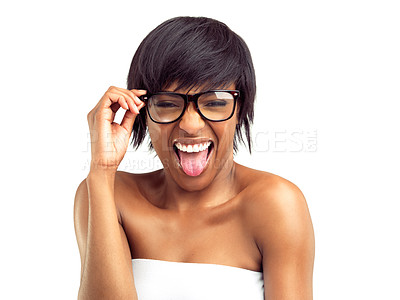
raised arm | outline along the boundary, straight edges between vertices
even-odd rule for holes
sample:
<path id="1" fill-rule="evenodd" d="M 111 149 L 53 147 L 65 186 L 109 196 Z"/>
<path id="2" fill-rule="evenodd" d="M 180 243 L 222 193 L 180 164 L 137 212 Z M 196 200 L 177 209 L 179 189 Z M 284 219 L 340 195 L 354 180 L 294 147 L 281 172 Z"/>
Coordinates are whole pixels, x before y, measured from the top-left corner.
<path id="1" fill-rule="evenodd" d="M 81 281 L 77 299 L 137 299 L 134 283 L 129 245 L 120 221 L 114 198 L 114 187 L 116 171 L 118 166 L 126 152 L 134 120 L 139 110 L 143 105 L 137 97 L 142 91 L 130 91 L 123 89 L 111 87 L 105 94 L 94 109 L 88 115 L 88 121 L 91 134 L 91 168 L 88 176 L 78 187 L 75 198 L 74 217 L 76 235 L 81 258 Z M 121 124 L 114 123 L 115 112 L 121 107 L 127 110 Z"/>

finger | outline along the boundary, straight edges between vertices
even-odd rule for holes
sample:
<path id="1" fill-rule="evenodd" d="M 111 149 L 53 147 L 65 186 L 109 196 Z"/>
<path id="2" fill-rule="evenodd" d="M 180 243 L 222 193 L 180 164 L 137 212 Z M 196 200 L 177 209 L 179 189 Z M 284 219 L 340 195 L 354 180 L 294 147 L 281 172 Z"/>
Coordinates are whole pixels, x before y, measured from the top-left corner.
<path id="1" fill-rule="evenodd" d="M 135 93 L 131 90 L 129 90 L 121 88 L 116 88 L 117 90 L 125 95 L 131 99 L 136 105 L 137 106 L 141 104 L 142 102 Z M 145 94 L 147 92 L 142 90 L 142 92 L 137 94 L 141 95 L 144 91 Z"/>
<path id="2" fill-rule="evenodd" d="M 134 104 L 132 100 L 130 100 L 129 103 L 129 107 L 131 108 L 131 112 L 133 112 L 137 114 L 139 114 L 139 108 L 136 104 L 135 102 Z"/>
<path id="3" fill-rule="evenodd" d="M 107 92 L 106 94 L 106 98 L 103 104 L 103 108 L 110 108 L 113 103 L 118 103 L 123 109 L 128 110 L 129 108 L 128 104 L 127 103 L 126 97 L 123 93 L 113 92 Z"/>
<path id="4" fill-rule="evenodd" d="M 129 96 L 133 96 L 131 97 L 127 97 L 127 99 L 126 99 L 131 111 L 137 114 L 139 114 L 139 110 L 145 105 L 145 103 L 139 99 L 136 95 L 129 91 L 127 91 Z"/>
<path id="5" fill-rule="evenodd" d="M 137 96 L 131 92 L 127 90 L 122 89 L 120 92 L 125 96 L 125 99 L 129 107 L 129 110 L 134 113 L 136 114 L 140 114 L 139 113 L 138 105 L 139 105 L 143 102 L 138 99 L 137 100 Z"/>
<path id="6" fill-rule="evenodd" d="M 143 102 L 139 97 L 135 95 L 134 98 L 136 105 L 138 106 L 142 104 L 143 104 Z"/>
<path id="7" fill-rule="evenodd" d="M 137 89 L 133 89 L 129 91 L 133 92 L 136 96 L 141 96 L 146 94 L 148 92 L 145 90 Z"/>
<path id="8" fill-rule="evenodd" d="M 120 125 L 122 127 L 129 133 L 131 133 L 135 119 L 137 115 L 132 112 L 128 110 L 125 113 Z"/>
<path id="9" fill-rule="evenodd" d="M 134 90 L 134 92 L 124 89 L 111 86 L 107 91 L 102 98 L 98 103 L 94 109 L 94 111 L 97 111 L 103 115 L 105 119 L 111 122 L 114 120 L 116 113 L 120 107 L 126 110 L 131 110 L 131 113 L 138 114 L 140 109 L 145 105 L 141 100 L 137 98 L 136 93 L 139 94 L 147 93 L 143 90 Z"/>
<path id="10" fill-rule="evenodd" d="M 140 109 L 144 107 L 145 106 L 145 102 L 141 101 L 140 100 L 140 104 L 138 104 L 134 103 L 131 99 L 127 99 L 129 100 L 127 101 L 130 108 L 131 112 L 135 112 L 133 113 L 139 114 Z"/>
<path id="11" fill-rule="evenodd" d="M 139 105 L 143 103 L 143 102 L 139 97 L 144 95 L 148 93 L 147 92 L 146 90 L 138 90 L 134 89 L 130 91 L 136 96 L 137 105 Z"/>
<path id="12" fill-rule="evenodd" d="M 127 101 L 131 112 L 136 113 L 134 114 L 139 114 L 139 110 L 137 106 L 133 101 L 132 99 L 128 99 Z"/>
<path id="13" fill-rule="evenodd" d="M 101 109 L 105 109 L 110 108 L 113 103 L 119 102 L 122 107 L 125 108 L 127 105 L 124 106 L 122 103 L 123 102 L 121 98 L 119 97 L 123 97 L 125 96 L 114 88 L 113 89 L 109 88 L 109 89 L 103 96 L 97 105 L 97 107 Z"/>
<path id="14" fill-rule="evenodd" d="M 126 110 L 130 109 L 129 108 L 129 107 L 124 96 L 123 95 L 118 93 L 106 92 L 101 101 L 98 103 L 97 108 L 97 114 L 101 115 L 103 119 L 111 123 L 113 122 L 117 111 L 121 107 Z"/>
<path id="15" fill-rule="evenodd" d="M 136 99 L 134 98 L 138 97 L 132 92 L 126 89 L 116 87 L 115 90 L 116 90 L 120 93 L 124 94 L 126 97 L 131 99 L 132 101 L 136 103 Z M 137 105 L 139 104 L 138 102 Z"/>

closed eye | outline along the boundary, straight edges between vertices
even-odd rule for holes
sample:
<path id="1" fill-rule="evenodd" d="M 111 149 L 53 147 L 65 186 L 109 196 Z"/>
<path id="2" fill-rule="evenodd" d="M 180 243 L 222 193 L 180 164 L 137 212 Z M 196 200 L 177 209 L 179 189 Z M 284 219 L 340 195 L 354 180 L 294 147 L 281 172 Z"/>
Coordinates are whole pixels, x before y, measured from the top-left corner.
<path id="1" fill-rule="evenodd" d="M 219 100 L 215 100 L 213 101 L 207 101 L 207 103 L 203 103 L 202 106 L 207 107 L 223 107 L 227 105 L 227 103 L 228 102 Z"/>
<path id="2" fill-rule="evenodd" d="M 167 101 L 162 101 L 155 103 L 155 106 L 159 108 L 175 108 L 179 107 L 176 103 Z"/>

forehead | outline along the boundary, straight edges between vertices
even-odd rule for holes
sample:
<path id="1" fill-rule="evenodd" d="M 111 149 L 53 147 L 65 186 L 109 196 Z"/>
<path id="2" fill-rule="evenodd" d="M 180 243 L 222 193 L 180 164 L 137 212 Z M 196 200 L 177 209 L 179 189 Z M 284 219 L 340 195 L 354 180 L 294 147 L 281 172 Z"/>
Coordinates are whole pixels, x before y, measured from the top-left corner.
<path id="1" fill-rule="evenodd" d="M 210 90 L 235 90 L 236 88 L 234 83 L 231 83 L 220 86 L 216 88 L 211 88 L 207 86 L 200 86 L 194 85 L 194 87 L 190 88 L 179 88 L 179 83 L 175 82 L 170 85 L 164 89 L 164 91 L 169 92 L 174 92 L 184 94 L 194 94 L 204 92 Z"/>

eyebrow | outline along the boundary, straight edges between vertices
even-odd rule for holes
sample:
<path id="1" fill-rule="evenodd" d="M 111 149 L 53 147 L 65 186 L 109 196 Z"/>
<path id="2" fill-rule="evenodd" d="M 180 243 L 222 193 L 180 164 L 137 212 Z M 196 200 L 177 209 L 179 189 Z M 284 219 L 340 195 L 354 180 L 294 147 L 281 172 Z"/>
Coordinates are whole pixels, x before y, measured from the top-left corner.
<path id="1" fill-rule="evenodd" d="M 161 91 L 153 93 L 151 93 L 152 95 L 160 93 L 166 93 L 182 95 L 194 95 L 201 94 L 209 92 L 217 92 L 222 91 L 220 92 L 227 91 L 238 91 L 235 89 L 209 89 L 211 90 L 206 90 L 204 91 L 191 94 L 185 93 L 180 93 L 172 91 Z"/>

